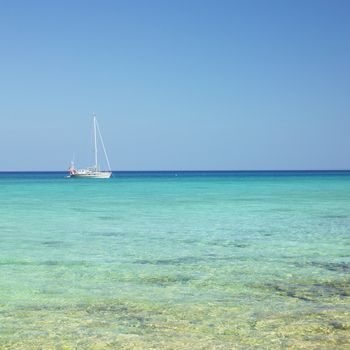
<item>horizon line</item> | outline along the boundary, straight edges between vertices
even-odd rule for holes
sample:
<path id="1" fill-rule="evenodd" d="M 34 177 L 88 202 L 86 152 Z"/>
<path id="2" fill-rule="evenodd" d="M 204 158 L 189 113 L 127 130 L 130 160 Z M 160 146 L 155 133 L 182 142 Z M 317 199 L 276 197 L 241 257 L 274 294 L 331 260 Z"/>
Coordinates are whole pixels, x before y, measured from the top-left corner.
<path id="1" fill-rule="evenodd" d="M 303 172 L 324 172 L 328 171 L 339 172 L 349 172 L 350 168 L 348 169 L 244 169 L 240 170 L 224 169 L 218 169 L 196 170 L 185 170 L 187 169 L 181 170 L 177 169 L 169 170 L 110 170 L 115 173 L 136 172 Z M 0 173 L 58 173 L 66 173 L 66 170 L 0 170 Z"/>

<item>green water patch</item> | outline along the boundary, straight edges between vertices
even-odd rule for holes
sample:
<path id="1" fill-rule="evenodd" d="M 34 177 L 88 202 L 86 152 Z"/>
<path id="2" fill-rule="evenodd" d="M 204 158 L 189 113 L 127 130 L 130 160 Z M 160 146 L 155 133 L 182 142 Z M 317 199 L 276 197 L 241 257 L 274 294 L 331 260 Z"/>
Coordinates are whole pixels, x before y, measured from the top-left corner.
<path id="1" fill-rule="evenodd" d="M 154 265 L 183 265 L 181 264 L 187 265 L 196 264 L 203 261 L 203 260 L 207 260 L 203 257 L 188 256 L 182 257 L 165 259 L 145 260 L 147 259 L 141 260 L 137 260 L 133 263 L 138 264 L 147 265 L 145 264 Z"/>
<path id="2" fill-rule="evenodd" d="M 123 283 L 130 283 L 135 284 L 135 288 L 137 288 L 137 285 L 151 285 L 161 287 L 176 285 L 181 285 L 186 284 L 196 279 L 189 275 L 180 274 L 158 275 L 129 274 L 123 275 L 117 274 L 114 278 L 115 281 Z"/>
<path id="3" fill-rule="evenodd" d="M 7 266 L 11 265 L 16 266 L 62 266 L 66 267 L 83 266 L 88 266 L 89 264 L 88 262 L 84 261 L 66 261 L 50 260 L 40 261 L 10 260 L 2 260 L 4 261 L 0 261 L 0 266 Z"/>
<path id="4" fill-rule="evenodd" d="M 74 207 L 69 209 L 72 211 L 74 211 L 80 213 L 98 213 L 102 212 L 100 210 L 96 210 L 92 209 L 84 208 L 79 207 L 75 208 Z"/>
<path id="5" fill-rule="evenodd" d="M 148 265 L 160 265 L 169 266 L 173 265 L 175 266 L 186 265 L 191 266 L 189 265 L 207 264 L 219 262 L 225 262 L 223 261 L 230 262 L 238 260 L 235 256 L 229 255 L 230 256 L 219 254 L 212 253 L 208 253 L 200 256 L 186 256 L 173 258 L 163 259 L 139 259 L 134 261 L 133 264 Z"/>
<path id="6" fill-rule="evenodd" d="M 174 258 L 162 259 L 139 259 L 134 261 L 133 264 L 150 265 L 172 265 L 176 266 L 183 265 L 193 265 L 197 264 L 208 263 L 218 261 L 231 261 L 235 259 L 233 256 L 222 256 L 215 254 L 209 253 L 211 254 L 206 254 L 202 256 L 187 256 Z"/>
<path id="7" fill-rule="evenodd" d="M 278 208 L 272 209 L 276 212 L 295 212 L 295 209 L 287 207 L 280 207 L 282 208 Z"/>

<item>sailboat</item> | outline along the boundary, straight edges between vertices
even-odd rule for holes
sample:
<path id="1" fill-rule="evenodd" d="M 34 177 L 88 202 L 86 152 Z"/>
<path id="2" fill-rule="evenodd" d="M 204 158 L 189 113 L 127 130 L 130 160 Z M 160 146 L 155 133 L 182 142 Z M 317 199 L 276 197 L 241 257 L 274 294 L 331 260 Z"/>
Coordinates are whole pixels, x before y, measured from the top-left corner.
<path id="1" fill-rule="evenodd" d="M 93 116 L 94 146 L 94 156 L 95 164 L 91 167 L 80 169 L 76 169 L 74 165 L 74 161 L 73 160 L 69 169 L 69 178 L 95 178 L 99 179 L 104 178 L 110 178 L 112 175 L 112 173 L 109 161 L 103 140 L 100 130 L 96 117 L 95 113 Z M 108 167 L 108 171 L 101 171 L 98 160 L 98 149 L 97 134 L 98 134 L 102 147 Z"/>

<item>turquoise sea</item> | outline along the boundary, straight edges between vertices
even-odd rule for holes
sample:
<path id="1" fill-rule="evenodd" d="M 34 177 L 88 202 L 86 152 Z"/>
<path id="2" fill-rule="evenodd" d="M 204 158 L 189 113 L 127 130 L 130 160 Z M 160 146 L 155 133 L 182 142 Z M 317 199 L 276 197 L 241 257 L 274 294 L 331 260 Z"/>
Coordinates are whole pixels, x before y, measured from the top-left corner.
<path id="1" fill-rule="evenodd" d="M 350 349 L 350 172 L 116 172 L 111 180 L 64 179 L 64 173 L 0 173 L 0 349 L 302 349 Z"/>

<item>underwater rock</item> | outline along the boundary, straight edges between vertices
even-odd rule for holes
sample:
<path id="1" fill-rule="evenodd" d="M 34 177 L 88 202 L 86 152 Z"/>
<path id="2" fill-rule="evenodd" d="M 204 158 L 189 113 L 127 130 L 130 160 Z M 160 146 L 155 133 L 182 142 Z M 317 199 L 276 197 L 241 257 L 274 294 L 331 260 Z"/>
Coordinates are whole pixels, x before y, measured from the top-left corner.
<path id="1" fill-rule="evenodd" d="M 305 263 L 297 262 L 293 263 L 294 266 L 304 268 L 309 266 L 314 267 L 326 269 L 330 271 L 342 272 L 347 273 L 345 272 L 350 272 L 350 262 L 325 262 L 315 261 L 312 261 L 308 262 L 303 262 Z"/>
<path id="2" fill-rule="evenodd" d="M 44 241 L 43 240 L 42 245 L 49 246 L 59 246 L 65 243 L 62 241 Z"/>
<path id="3" fill-rule="evenodd" d="M 116 219 L 114 216 L 99 216 L 98 219 L 105 220 L 112 220 L 112 221 Z"/>
<path id="4" fill-rule="evenodd" d="M 316 301 L 322 298 L 327 299 L 335 297 L 341 298 L 345 298 L 350 296 L 350 280 L 344 281 L 339 281 L 316 283 L 309 283 L 311 284 L 303 283 L 290 284 L 272 283 L 263 284 L 263 288 L 267 288 L 282 296 L 294 298 L 304 301 Z"/>
<path id="5" fill-rule="evenodd" d="M 111 232 L 107 231 L 109 232 L 103 232 L 96 234 L 100 236 L 111 237 L 119 237 L 123 235 L 123 233 L 114 232 L 110 231 Z"/>
<path id="6" fill-rule="evenodd" d="M 321 218 L 334 219 L 343 219 L 348 218 L 348 215 L 344 215 L 338 214 L 340 215 L 322 215 Z"/>
<path id="7" fill-rule="evenodd" d="M 335 321 L 330 321 L 329 324 L 332 328 L 339 330 L 345 330 L 349 327 L 347 327 L 343 324 L 341 322 Z"/>
<path id="8" fill-rule="evenodd" d="M 204 260 L 203 259 L 203 258 L 188 256 L 187 257 L 183 257 L 166 259 L 148 260 L 138 260 L 133 263 L 138 264 L 142 264 L 161 265 L 171 265 L 190 264 L 194 264 Z"/>
<path id="9" fill-rule="evenodd" d="M 161 286 L 165 286 L 173 284 L 183 284 L 187 283 L 192 280 L 192 278 L 188 276 L 184 276 L 179 275 L 175 276 L 156 276 L 144 277 L 139 280 L 143 283 L 150 284 L 155 284 Z"/>

